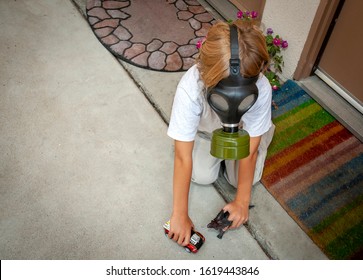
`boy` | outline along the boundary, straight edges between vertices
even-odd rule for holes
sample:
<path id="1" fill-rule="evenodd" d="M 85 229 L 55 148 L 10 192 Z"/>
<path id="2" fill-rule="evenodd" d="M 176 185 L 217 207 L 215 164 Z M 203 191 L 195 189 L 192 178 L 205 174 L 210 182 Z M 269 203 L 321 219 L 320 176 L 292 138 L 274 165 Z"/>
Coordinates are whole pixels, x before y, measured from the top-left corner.
<path id="1" fill-rule="evenodd" d="M 220 167 L 221 160 L 209 155 L 211 133 L 216 129 L 221 127 L 219 118 L 207 102 L 206 96 L 207 90 L 217 85 L 219 81 L 229 76 L 230 42 L 230 25 L 220 21 L 210 28 L 206 39 L 201 48 L 196 64 L 187 71 L 179 82 L 174 100 L 168 134 L 175 142 L 174 172 L 173 185 L 173 209 L 170 221 L 170 231 L 168 236 L 184 247 L 188 244 L 193 223 L 188 215 L 188 201 L 190 181 L 200 184 L 211 184 L 217 179 Z M 237 228 L 248 220 L 252 184 L 260 180 L 267 148 L 272 138 L 274 127 L 271 121 L 271 87 L 268 80 L 262 73 L 266 68 L 269 62 L 269 55 L 266 48 L 265 38 L 253 20 L 237 20 L 231 24 L 237 27 L 238 33 L 240 64 L 241 75 L 247 78 L 260 75 L 256 83 L 259 93 L 256 103 L 243 115 L 240 123 L 250 136 L 250 156 L 237 161 L 225 160 L 226 169 L 224 174 L 229 183 L 237 188 L 236 196 L 234 200 L 226 205 L 222 210 L 230 212 L 229 219 L 232 223 L 230 228 Z"/>

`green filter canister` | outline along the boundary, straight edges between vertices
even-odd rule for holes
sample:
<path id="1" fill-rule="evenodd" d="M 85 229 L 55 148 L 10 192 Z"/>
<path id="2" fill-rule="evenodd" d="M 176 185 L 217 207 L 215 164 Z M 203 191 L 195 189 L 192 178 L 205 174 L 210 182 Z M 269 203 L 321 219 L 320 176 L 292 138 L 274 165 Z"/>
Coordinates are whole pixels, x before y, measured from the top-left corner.
<path id="1" fill-rule="evenodd" d="M 232 133 L 223 131 L 221 127 L 220 129 L 216 129 L 213 133 L 212 138 L 211 149 L 210 151 L 211 155 L 217 158 L 229 160 L 236 160 L 244 158 L 249 155 L 250 137 L 247 131 L 243 130 L 240 130 L 237 132 Z"/>

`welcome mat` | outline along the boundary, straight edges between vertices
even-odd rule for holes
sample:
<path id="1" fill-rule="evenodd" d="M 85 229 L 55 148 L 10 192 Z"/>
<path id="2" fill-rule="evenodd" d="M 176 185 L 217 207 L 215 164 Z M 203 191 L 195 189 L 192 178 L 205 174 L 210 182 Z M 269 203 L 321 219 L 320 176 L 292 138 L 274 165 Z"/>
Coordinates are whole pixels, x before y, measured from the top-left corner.
<path id="1" fill-rule="evenodd" d="M 215 20 L 196 0 L 154 0 L 150 1 L 140 0 L 120 0 L 116 1 L 96 0 L 88 0 L 86 10 L 88 21 L 100 42 L 116 57 L 139 67 L 153 70 L 174 72 L 187 70 L 194 64 L 196 55 L 199 51 L 196 47 L 197 41 L 206 36 L 207 32 Z"/>
<path id="2" fill-rule="evenodd" d="M 276 126 L 274 138 L 269 148 L 263 175 L 261 182 L 290 215 L 330 259 L 363 259 L 363 144 L 317 103 L 302 89 L 294 82 L 289 80 L 272 96 L 276 105 L 273 111 L 273 121 Z"/>

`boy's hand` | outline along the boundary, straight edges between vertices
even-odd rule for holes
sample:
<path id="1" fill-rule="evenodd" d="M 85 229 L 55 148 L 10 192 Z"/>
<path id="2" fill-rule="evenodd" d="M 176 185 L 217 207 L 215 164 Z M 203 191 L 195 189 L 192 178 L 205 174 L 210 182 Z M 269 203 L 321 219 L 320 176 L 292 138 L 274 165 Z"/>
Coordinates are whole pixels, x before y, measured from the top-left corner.
<path id="1" fill-rule="evenodd" d="M 178 215 L 172 215 L 171 219 L 170 220 L 170 230 L 168 236 L 171 240 L 172 239 L 180 245 L 182 246 L 186 246 L 189 244 L 191 235 L 191 230 L 194 226 L 191 220 L 188 215 L 176 216 Z"/>
<path id="2" fill-rule="evenodd" d="M 240 227 L 240 226 L 248 221 L 249 215 L 249 203 L 242 203 L 234 201 L 232 201 L 223 208 L 224 211 L 228 211 L 229 215 L 228 220 L 233 222 L 229 228 L 231 229 Z"/>

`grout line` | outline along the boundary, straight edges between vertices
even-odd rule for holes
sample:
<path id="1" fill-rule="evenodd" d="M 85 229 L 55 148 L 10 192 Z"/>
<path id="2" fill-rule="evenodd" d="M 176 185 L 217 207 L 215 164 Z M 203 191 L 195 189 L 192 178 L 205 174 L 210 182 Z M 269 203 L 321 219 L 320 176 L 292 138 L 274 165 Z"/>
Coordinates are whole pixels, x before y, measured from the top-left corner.
<path id="1" fill-rule="evenodd" d="M 152 106 L 156 111 L 166 125 L 170 125 L 169 124 L 168 118 L 165 115 L 162 110 L 157 104 L 153 98 L 147 92 L 140 83 L 138 83 L 129 70 L 125 67 L 122 64 L 117 58 L 115 58 L 123 69 L 124 69 L 130 78 L 131 79 L 132 79 L 135 84 L 146 98 Z M 151 69 L 150 71 L 152 71 Z"/>
<path id="2" fill-rule="evenodd" d="M 72 0 L 70 0 L 70 1 L 80 13 L 84 18 L 87 18 L 85 14 L 83 13 L 83 9 L 78 5 L 76 1 Z"/>

